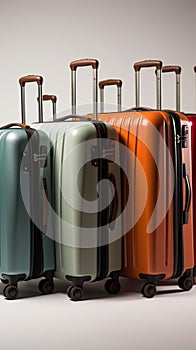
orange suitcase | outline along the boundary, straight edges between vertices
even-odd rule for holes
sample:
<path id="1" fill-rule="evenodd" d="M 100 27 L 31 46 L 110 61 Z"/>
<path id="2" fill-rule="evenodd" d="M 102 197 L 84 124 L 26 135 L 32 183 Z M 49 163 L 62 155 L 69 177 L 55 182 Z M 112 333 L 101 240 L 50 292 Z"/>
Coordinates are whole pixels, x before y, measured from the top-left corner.
<path id="1" fill-rule="evenodd" d="M 123 208 L 125 208 L 130 199 L 131 206 L 128 214 L 124 219 L 124 260 L 121 275 L 143 280 L 142 294 L 146 297 L 153 297 L 156 293 L 156 286 L 159 281 L 174 278 L 178 278 L 179 287 L 185 290 L 191 289 L 193 284 L 193 268 L 194 264 L 193 245 L 193 226 L 191 192 L 191 163 L 190 124 L 184 114 L 167 111 L 161 111 L 161 61 L 143 61 L 134 65 L 136 73 L 136 105 L 139 106 L 140 69 L 144 67 L 157 67 L 157 110 L 147 110 L 143 108 L 117 113 L 107 113 L 99 114 L 99 119 L 113 125 L 119 131 L 121 142 L 131 151 L 130 159 L 124 162 L 128 164 L 127 173 L 128 182 L 124 180 L 124 199 Z"/>

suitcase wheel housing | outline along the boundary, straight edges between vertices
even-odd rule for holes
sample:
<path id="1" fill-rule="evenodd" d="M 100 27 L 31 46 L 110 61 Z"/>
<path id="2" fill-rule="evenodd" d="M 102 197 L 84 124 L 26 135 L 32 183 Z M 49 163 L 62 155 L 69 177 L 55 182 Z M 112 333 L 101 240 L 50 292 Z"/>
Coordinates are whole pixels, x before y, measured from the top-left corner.
<path id="1" fill-rule="evenodd" d="M 121 288 L 121 286 L 118 280 L 108 279 L 105 284 L 105 290 L 110 294 L 118 294 Z"/>
<path id="2" fill-rule="evenodd" d="M 147 298 L 151 298 L 155 296 L 156 294 L 156 285 L 153 283 L 145 283 L 142 288 L 142 292 L 143 296 Z"/>
<path id="3" fill-rule="evenodd" d="M 78 286 L 72 286 L 74 285 L 70 286 L 67 290 L 67 294 L 70 299 L 74 301 L 78 301 L 82 299 L 83 295 L 83 290 L 82 288 Z"/>
<path id="4" fill-rule="evenodd" d="M 189 276 L 183 276 L 179 278 L 178 282 L 178 286 L 185 291 L 189 291 L 193 286 L 193 278 Z"/>
<path id="5" fill-rule="evenodd" d="M 4 288 L 3 293 L 3 294 L 8 300 L 12 300 L 17 298 L 18 294 L 18 290 L 17 286 L 13 285 L 8 285 Z"/>
<path id="6" fill-rule="evenodd" d="M 51 294 L 54 290 L 54 284 L 52 280 L 51 280 L 44 279 L 40 281 L 38 285 L 39 290 L 44 294 Z"/>

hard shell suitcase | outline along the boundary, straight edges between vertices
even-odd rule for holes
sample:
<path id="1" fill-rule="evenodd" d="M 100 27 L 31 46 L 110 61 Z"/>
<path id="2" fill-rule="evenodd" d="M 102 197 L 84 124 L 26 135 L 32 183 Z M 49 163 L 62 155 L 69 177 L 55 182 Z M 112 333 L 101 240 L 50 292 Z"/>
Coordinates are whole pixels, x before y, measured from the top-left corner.
<path id="1" fill-rule="evenodd" d="M 107 291 L 113 294 L 118 292 L 120 288 L 118 274 L 122 267 L 121 246 L 121 224 L 116 222 L 120 213 L 120 172 L 115 163 L 118 159 L 118 139 L 115 129 L 100 122 L 74 122 L 55 123 L 47 125 L 47 132 L 53 144 L 53 168 L 54 200 L 53 207 L 55 211 L 54 224 L 55 247 L 56 253 L 56 264 L 55 277 L 71 280 L 72 284 L 68 291 L 69 297 L 73 300 L 80 300 L 83 295 L 83 282 L 100 280 L 110 276 L 105 285 Z M 110 204 L 110 185 L 106 184 L 101 190 L 98 184 L 102 181 L 112 182 L 116 193 L 112 205 L 101 210 L 105 202 Z M 100 200 L 96 197 L 99 192 Z M 101 199 L 103 196 L 103 204 Z"/>
<path id="2" fill-rule="evenodd" d="M 23 124 L 12 123 L 0 129 L 0 148 L 1 174 L 1 179 L 0 188 L 1 192 L 0 203 L 0 222 L 1 254 L 0 271 L 2 280 L 6 285 L 3 292 L 7 299 L 13 299 L 17 297 L 18 293 L 18 283 L 19 281 L 45 277 L 39 284 L 39 289 L 44 293 L 51 293 L 54 287 L 53 280 L 54 270 L 55 266 L 54 261 L 54 242 L 43 233 L 44 226 L 48 224 L 45 214 L 43 192 L 48 191 L 48 181 L 50 176 L 48 168 L 44 160 L 44 154 L 49 145 L 48 139 L 43 132 L 39 132 Z"/>
<path id="3" fill-rule="evenodd" d="M 134 66 L 136 73 L 136 109 L 119 113 L 107 113 L 98 115 L 100 120 L 111 123 L 117 130 L 122 143 L 128 147 L 135 156 L 128 160 L 129 165 L 128 172 L 129 186 L 133 188 L 132 207 L 130 214 L 131 220 L 128 216 L 124 224 L 124 264 L 121 274 L 126 277 L 133 277 L 145 281 L 142 290 L 142 294 L 147 297 L 153 297 L 156 292 L 156 285 L 158 281 L 173 278 L 179 278 L 178 282 L 180 287 L 185 290 L 189 290 L 193 284 L 192 272 L 194 263 L 193 250 L 193 235 L 191 189 L 191 159 L 190 134 L 190 124 L 184 114 L 167 111 L 161 111 L 161 71 L 162 61 L 151 61 L 137 62 Z M 146 110 L 140 106 L 139 96 L 140 77 L 139 72 L 142 67 L 157 67 L 157 110 Z M 126 206 L 128 187 L 124 185 L 124 206 Z"/>
<path id="4" fill-rule="evenodd" d="M 70 117 L 75 118 L 76 106 L 75 102 L 73 109 L 74 114 L 52 123 L 46 123 L 34 125 L 35 128 L 43 130 L 48 136 L 51 141 L 53 195 L 49 214 L 52 218 L 51 232 L 47 233 L 55 239 L 56 264 L 55 277 L 72 281 L 72 284 L 68 290 L 69 297 L 73 300 L 82 299 L 84 282 L 99 280 L 110 277 L 106 282 L 105 287 L 108 292 L 114 294 L 119 292 L 120 286 L 118 275 L 122 267 L 121 226 L 120 212 L 121 204 L 120 170 L 117 164 L 119 160 L 119 150 L 118 135 L 113 127 L 96 120 L 90 121 L 67 121 Z M 97 86 L 96 73 L 98 62 L 94 60 L 81 60 L 72 63 L 72 86 L 76 78 L 76 67 L 89 65 L 93 67 L 94 87 L 94 99 L 97 99 Z M 96 116 L 96 106 L 94 102 L 94 112 Z M 112 197 L 112 187 L 114 192 Z"/>
<path id="5" fill-rule="evenodd" d="M 117 88 L 117 100 L 118 112 L 122 111 L 121 110 L 121 104 L 122 94 L 121 90 L 122 86 L 122 80 L 118 79 L 106 79 L 108 80 L 103 80 L 99 82 L 100 93 L 100 97 L 101 113 L 105 112 L 104 111 L 104 90 L 105 86 L 116 86 Z"/>
<path id="6" fill-rule="evenodd" d="M 192 113 L 186 113 L 186 115 L 191 124 L 191 138 L 192 160 L 192 185 L 193 195 L 192 193 L 193 199 L 193 222 L 194 242 L 194 276 L 196 276 L 196 181 L 194 180 L 196 177 L 196 166 L 195 162 L 196 146 L 196 114 Z M 162 70 L 163 73 L 170 72 L 175 72 L 176 74 L 176 110 L 179 111 L 180 109 L 180 81 L 181 67 L 179 66 L 164 66 Z M 192 68 L 196 74 L 196 66 Z"/>

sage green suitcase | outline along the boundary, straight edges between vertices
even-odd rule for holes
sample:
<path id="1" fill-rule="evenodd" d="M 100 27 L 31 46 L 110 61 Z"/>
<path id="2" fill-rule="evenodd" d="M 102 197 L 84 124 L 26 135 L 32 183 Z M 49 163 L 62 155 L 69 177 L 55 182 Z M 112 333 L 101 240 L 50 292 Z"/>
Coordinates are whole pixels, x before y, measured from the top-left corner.
<path id="1" fill-rule="evenodd" d="M 110 277 L 106 282 L 105 287 L 108 292 L 112 294 L 118 293 L 120 289 L 119 272 L 122 267 L 122 254 L 121 237 L 122 233 L 121 210 L 121 178 L 119 162 L 119 145 L 117 133 L 113 127 L 96 120 L 67 121 L 67 117 L 60 121 L 32 124 L 37 130 L 41 130 L 47 135 L 51 142 L 52 176 L 52 200 L 49 215 L 53 219 L 48 234 L 55 242 L 55 252 L 56 262 L 55 277 L 73 282 L 68 291 L 69 297 L 73 300 L 80 300 L 83 295 L 83 283 L 87 281 L 92 282 Z M 81 65 L 92 65 L 95 71 L 97 67 L 97 60 L 80 60 Z M 97 90 L 97 81 L 96 74 L 93 70 L 96 83 L 93 90 Z M 94 110 L 95 116 L 97 111 L 94 102 Z M 73 68 L 76 69 L 78 62 L 76 61 Z M 97 95 L 97 91 L 94 91 L 94 99 Z M 76 117 L 74 112 L 71 117 Z M 39 101 L 43 100 L 40 95 Z"/>
<path id="2" fill-rule="evenodd" d="M 69 297 L 73 300 L 80 300 L 83 295 L 83 283 L 87 281 L 91 282 L 111 277 L 106 281 L 105 288 L 110 294 L 119 293 L 120 287 L 118 276 L 122 266 L 121 242 L 122 228 L 121 217 L 121 185 L 119 161 L 119 146 L 117 133 L 113 127 L 97 121 L 67 122 L 59 122 L 38 124 L 34 126 L 47 134 L 52 144 L 52 164 L 53 198 L 50 215 L 53 219 L 49 236 L 55 240 L 55 250 L 56 262 L 55 277 L 73 282 L 68 291 Z M 104 179 L 105 184 L 99 187 Z"/>

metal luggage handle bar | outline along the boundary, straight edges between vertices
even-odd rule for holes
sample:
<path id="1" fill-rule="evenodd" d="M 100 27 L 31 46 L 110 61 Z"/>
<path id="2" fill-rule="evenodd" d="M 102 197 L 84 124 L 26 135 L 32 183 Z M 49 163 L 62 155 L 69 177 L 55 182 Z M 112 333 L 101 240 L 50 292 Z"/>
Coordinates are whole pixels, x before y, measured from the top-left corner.
<path id="1" fill-rule="evenodd" d="M 167 73 L 174 72 L 176 75 L 176 111 L 180 111 L 180 79 L 181 71 L 181 67 L 177 65 L 169 65 L 167 66 L 163 66 L 162 71 L 162 73 Z M 155 72 L 157 75 L 157 70 Z"/>
<path id="2" fill-rule="evenodd" d="M 80 59 L 73 61 L 70 63 L 70 67 L 72 71 L 76 70 L 78 67 L 87 66 L 92 66 L 93 69 L 98 69 L 99 64 L 98 60 L 94 59 L 90 59 L 86 58 L 87 59 Z"/>
<path id="3" fill-rule="evenodd" d="M 99 82 L 100 94 L 101 114 L 102 113 L 104 112 L 104 87 L 107 86 L 112 86 L 116 85 L 117 87 L 117 94 L 118 112 L 122 111 L 121 110 L 121 94 L 122 80 L 118 79 L 106 79 L 108 80 L 103 80 Z"/>
<path id="4" fill-rule="evenodd" d="M 116 85 L 118 87 L 122 87 L 122 80 L 118 79 L 105 79 L 107 80 L 103 80 L 99 82 L 99 88 L 102 89 L 106 86 Z"/>
<path id="5" fill-rule="evenodd" d="M 29 75 L 27 76 L 22 77 L 19 79 L 19 83 L 21 87 L 21 109 L 22 119 L 22 123 L 25 123 L 26 121 L 25 102 L 25 84 L 28 83 L 36 82 L 38 86 L 38 106 L 39 118 L 39 122 L 42 123 L 43 121 L 43 110 L 42 95 L 42 91 L 43 77 L 38 75 Z"/>
<path id="6" fill-rule="evenodd" d="M 45 94 L 45 96 L 44 94 L 42 98 L 44 102 L 45 101 L 50 101 L 52 102 L 53 114 L 53 120 L 57 119 L 56 118 L 56 107 L 57 97 L 55 95 L 51 95 Z"/>
<path id="7" fill-rule="evenodd" d="M 43 101 L 47 101 L 51 100 L 53 104 L 55 104 L 57 100 L 57 97 L 54 95 L 45 95 L 47 94 L 43 95 Z"/>
<path id="8" fill-rule="evenodd" d="M 94 59 L 90 59 L 86 58 L 87 59 L 81 59 L 74 61 L 70 62 L 71 73 L 72 97 L 72 114 L 76 115 L 76 71 L 78 67 L 82 67 L 91 66 L 93 70 L 93 109 L 94 119 L 98 120 L 98 108 L 97 104 L 98 100 L 97 88 L 98 74 L 98 68 L 99 64 L 98 60 Z"/>
<path id="9" fill-rule="evenodd" d="M 196 107 L 196 75 L 195 77 L 195 109 Z M 196 65 L 192 67 L 194 68 L 193 69 L 194 73 L 196 73 Z"/>
<path id="10" fill-rule="evenodd" d="M 157 82 L 156 81 L 157 89 L 157 109 L 160 110 L 161 110 L 161 75 L 162 61 L 158 60 L 143 60 L 145 61 L 136 62 L 133 67 L 134 67 L 135 73 L 135 89 L 136 103 L 136 107 L 139 107 L 140 105 L 140 72 L 141 68 L 157 67 L 156 68 L 157 72 L 156 76 Z"/>
<path id="11" fill-rule="evenodd" d="M 162 73 L 173 72 L 174 72 L 177 74 L 175 75 L 180 74 L 181 74 L 181 67 L 176 65 L 166 65 L 168 66 L 163 66 L 162 69 Z"/>

